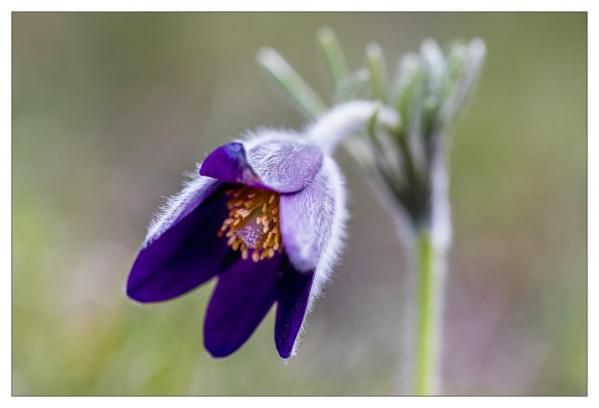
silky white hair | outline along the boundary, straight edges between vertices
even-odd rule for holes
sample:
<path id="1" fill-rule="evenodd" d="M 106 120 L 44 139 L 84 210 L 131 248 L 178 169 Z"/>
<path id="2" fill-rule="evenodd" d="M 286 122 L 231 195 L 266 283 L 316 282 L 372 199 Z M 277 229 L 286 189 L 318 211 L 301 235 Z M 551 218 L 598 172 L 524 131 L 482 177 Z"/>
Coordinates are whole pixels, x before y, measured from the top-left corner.
<path id="1" fill-rule="evenodd" d="M 220 183 L 218 180 L 208 177 L 200 176 L 197 171 L 194 173 L 187 174 L 187 179 L 183 183 L 183 187 L 178 193 L 166 198 L 165 202 L 154 214 L 147 228 L 147 233 L 142 248 L 144 248 L 160 236 L 178 220 L 182 218 L 189 213 L 192 209 L 189 208 L 191 201 L 202 195 L 207 196 L 213 192 L 217 188 Z M 199 169 L 201 163 L 196 166 Z"/>

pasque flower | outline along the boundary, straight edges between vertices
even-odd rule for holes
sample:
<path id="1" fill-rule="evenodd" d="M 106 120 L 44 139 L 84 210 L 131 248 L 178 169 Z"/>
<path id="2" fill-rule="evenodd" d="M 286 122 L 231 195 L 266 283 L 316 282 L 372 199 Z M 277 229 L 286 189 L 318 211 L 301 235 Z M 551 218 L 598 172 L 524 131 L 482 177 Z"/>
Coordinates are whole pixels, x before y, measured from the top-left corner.
<path id="1" fill-rule="evenodd" d="M 205 347 L 215 357 L 225 357 L 236 351 L 251 335 L 272 307 L 276 303 L 275 344 L 280 356 L 285 359 L 293 356 L 307 311 L 327 279 L 340 250 L 346 213 L 343 180 L 336 163 L 313 139 L 288 131 L 262 130 L 244 139 L 220 146 L 206 157 L 199 167 L 199 172 L 188 181 L 182 191 L 170 199 L 149 226 L 147 236 L 130 272 L 127 284 L 127 296 L 142 303 L 165 301 L 183 294 L 216 277 L 218 281 L 207 308 L 204 326 Z"/>

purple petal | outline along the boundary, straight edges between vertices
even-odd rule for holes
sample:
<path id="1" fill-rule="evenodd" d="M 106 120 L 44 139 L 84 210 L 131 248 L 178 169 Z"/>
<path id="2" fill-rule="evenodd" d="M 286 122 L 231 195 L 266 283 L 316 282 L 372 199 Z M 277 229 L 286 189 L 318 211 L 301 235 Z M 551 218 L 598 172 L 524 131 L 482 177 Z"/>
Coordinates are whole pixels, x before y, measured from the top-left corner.
<path id="1" fill-rule="evenodd" d="M 342 178 L 334 161 L 327 156 L 321 170 L 306 188 L 293 194 L 281 195 L 280 202 L 280 224 L 283 243 L 290 260 L 296 269 L 303 272 L 316 270 L 317 279 L 325 279 L 331 265 L 339 255 L 346 217 L 345 198 Z"/>
<path id="2" fill-rule="evenodd" d="M 280 264 L 280 257 L 276 256 L 275 258 L 258 262 L 250 260 L 240 260 L 230 269 L 221 274 L 207 309 L 204 330 L 204 340 L 206 349 L 215 357 L 225 357 L 237 350 L 250 336 L 266 315 L 276 299 L 276 289 L 277 271 Z"/>
<path id="3" fill-rule="evenodd" d="M 234 182 L 261 188 L 267 188 L 282 193 L 292 193 L 300 190 L 310 183 L 321 168 L 323 156 L 319 148 L 302 140 L 296 135 L 292 135 L 282 132 L 264 130 L 259 135 L 246 141 L 227 144 L 216 149 L 206 158 L 200 170 L 201 175 L 212 177 L 223 181 Z"/>
<path id="4" fill-rule="evenodd" d="M 278 298 L 275 328 L 275 344 L 280 356 L 285 359 L 291 357 L 294 353 L 296 346 L 296 340 L 303 324 L 310 298 L 310 294 L 314 277 L 314 273 L 301 273 L 295 270 L 288 261 L 286 265 L 283 269 L 283 274 L 278 284 Z"/>
<path id="5" fill-rule="evenodd" d="M 260 180 L 249 165 L 246 158 L 246 153 L 242 143 L 235 142 L 222 145 L 209 154 L 203 162 L 200 171 L 201 175 L 232 183 L 242 183 L 248 185 L 255 186 L 260 184 Z"/>
<path id="6" fill-rule="evenodd" d="M 224 193 L 218 187 L 220 183 L 210 179 L 198 177 L 186 186 L 180 194 L 172 198 L 156 221 L 150 226 L 146 242 L 136 258 L 127 282 L 127 295 L 138 302 L 154 302 L 167 300 L 180 295 L 200 285 L 216 274 L 228 250 L 224 239 L 219 239 L 216 234 L 227 214 Z"/>

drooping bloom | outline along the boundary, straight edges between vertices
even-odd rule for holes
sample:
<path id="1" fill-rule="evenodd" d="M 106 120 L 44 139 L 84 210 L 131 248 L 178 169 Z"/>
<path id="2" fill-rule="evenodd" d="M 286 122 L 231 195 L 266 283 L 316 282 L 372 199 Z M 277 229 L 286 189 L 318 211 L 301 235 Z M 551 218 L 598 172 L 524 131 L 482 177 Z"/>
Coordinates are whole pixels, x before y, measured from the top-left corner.
<path id="1" fill-rule="evenodd" d="M 143 245 L 134 263 L 127 282 L 127 295 L 142 303 L 165 301 L 183 294 L 216 277 L 218 281 L 207 308 L 204 326 L 205 347 L 215 357 L 225 357 L 237 350 L 251 335 L 272 307 L 276 303 L 275 344 L 280 356 L 285 359 L 293 355 L 307 311 L 327 279 L 340 250 L 346 216 L 344 187 L 342 177 L 336 164 L 331 157 L 310 139 L 287 131 L 262 130 L 256 135 L 221 146 L 208 155 L 199 168 L 199 174 L 192 177 L 180 193 L 170 199 L 150 225 Z"/>

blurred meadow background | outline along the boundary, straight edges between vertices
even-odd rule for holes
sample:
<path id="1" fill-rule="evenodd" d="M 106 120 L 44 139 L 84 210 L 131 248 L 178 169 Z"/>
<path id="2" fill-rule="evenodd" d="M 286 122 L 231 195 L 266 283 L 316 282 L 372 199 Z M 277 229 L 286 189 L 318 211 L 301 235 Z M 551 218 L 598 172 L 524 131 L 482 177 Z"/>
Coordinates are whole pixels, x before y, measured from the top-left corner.
<path id="1" fill-rule="evenodd" d="M 393 67 L 402 54 L 417 49 L 426 36 L 444 43 L 456 38 L 482 37 L 487 43 L 488 57 L 474 101 L 455 127 L 451 165 L 454 243 L 450 258 L 443 362 L 444 394 L 507 395 L 578 395 L 587 393 L 586 134 L 587 19 L 585 13 L 301 13 L 297 14 L 111 13 L 14 13 L 13 17 L 12 88 L 12 182 L 13 242 L 12 299 L 13 395 L 393 395 L 399 393 L 402 298 L 405 256 L 390 219 L 355 164 L 342 149 L 337 154 L 351 189 L 349 238 L 342 264 L 310 318 L 297 357 L 284 364 L 274 350 L 272 311 L 247 344 L 229 359 L 215 361 L 203 350 L 202 329 L 205 308 L 213 283 L 171 302 L 141 307 L 124 297 L 124 283 L 153 212 L 167 196 L 178 191 L 184 171 L 190 170 L 212 149 L 246 130 L 262 125 L 302 128 L 306 123 L 259 69 L 254 58 L 260 46 L 276 47 L 325 98 L 331 93 L 324 64 L 313 37 L 323 24 L 334 28 L 354 69 L 364 65 L 364 48 L 369 41 L 379 41 Z"/>

